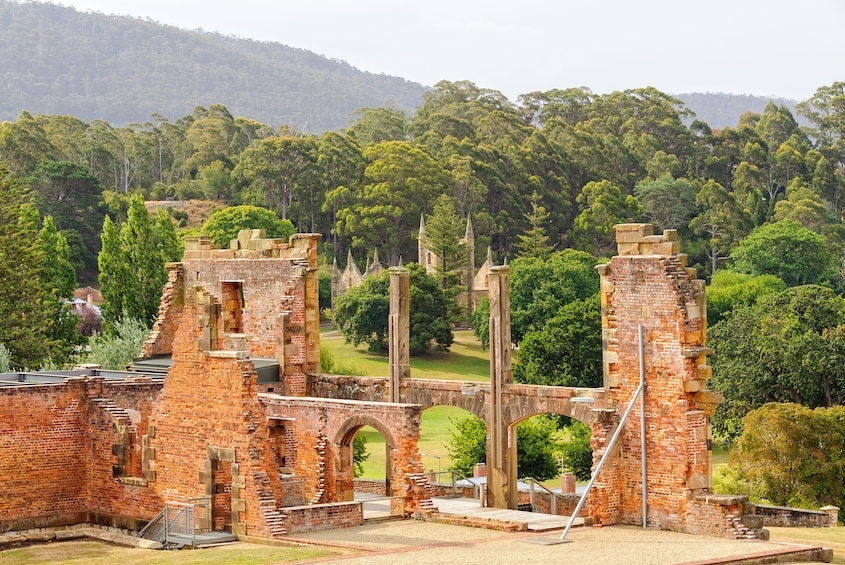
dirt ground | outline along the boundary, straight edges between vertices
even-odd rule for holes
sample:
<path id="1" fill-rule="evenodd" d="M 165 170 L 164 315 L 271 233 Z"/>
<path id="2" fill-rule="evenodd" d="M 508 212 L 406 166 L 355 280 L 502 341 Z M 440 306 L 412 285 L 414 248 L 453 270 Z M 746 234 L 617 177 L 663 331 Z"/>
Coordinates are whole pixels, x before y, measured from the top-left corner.
<path id="1" fill-rule="evenodd" d="M 596 528 L 574 528 L 567 536 L 569 543 L 549 545 L 529 542 L 558 541 L 562 532 L 513 534 L 481 529 L 412 521 L 373 524 L 350 528 L 317 532 L 295 536 L 305 541 L 365 549 L 371 552 L 358 557 L 346 556 L 340 558 L 344 563 L 373 565 L 401 563 L 405 565 L 442 563 L 455 564 L 478 564 L 563 563 L 567 565 L 653 565 L 725 563 L 732 557 L 778 553 L 805 546 L 752 540 L 733 540 L 623 526 Z M 336 560 L 331 558 L 312 562 L 327 562 Z"/>

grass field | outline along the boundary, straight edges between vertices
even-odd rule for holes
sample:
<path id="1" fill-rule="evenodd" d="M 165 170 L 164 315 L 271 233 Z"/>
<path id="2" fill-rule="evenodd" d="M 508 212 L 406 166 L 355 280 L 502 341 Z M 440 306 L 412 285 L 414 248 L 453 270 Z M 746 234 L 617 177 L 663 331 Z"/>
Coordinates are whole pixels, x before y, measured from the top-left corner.
<path id="1" fill-rule="evenodd" d="M 234 544 L 215 548 L 211 550 L 181 551 L 155 551 L 117 546 L 90 540 L 81 540 L 24 547 L 0 552 L 0 563 L 7 565 L 34 565 L 62 563 L 72 563 L 88 565 L 110 565 L 116 563 L 123 565 L 255 565 L 271 563 L 288 563 L 329 557 L 351 553 L 347 550 L 307 547 L 276 547 L 248 544 Z"/>
<path id="2" fill-rule="evenodd" d="M 457 331 L 449 352 L 430 352 L 425 355 L 410 357 L 411 373 L 414 378 L 449 380 L 482 381 L 489 381 L 489 352 L 483 350 L 471 331 Z M 337 331 L 326 331 L 321 336 L 321 343 L 332 352 L 338 364 L 346 368 L 350 374 L 373 376 L 387 376 L 389 372 L 387 356 L 375 355 L 367 353 L 365 344 L 357 348 L 344 342 L 343 336 Z"/>
<path id="3" fill-rule="evenodd" d="M 448 443 L 451 438 L 451 421 L 469 416 L 469 412 L 456 407 L 448 406 L 435 406 L 424 411 L 421 420 L 421 436 L 418 445 L 420 451 L 423 455 L 423 464 L 426 470 L 430 468 L 445 471 L 451 468 L 451 460 L 448 453 Z M 361 477 L 375 479 L 385 479 L 385 462 L 386 454 L 383 437 L 374 429 L 368 426 L 362 429 L 358 434 L 363 434 L 367 441 L 367 449 L 370 455 L 368 459 L 364 464 L 364 473 Z M 440 457 L 439 466 L 437 457 Z"/>
<path id="4" fill-rule="evenodd" d="M 471 331 L 456 331 L 453 344 L 449 352 L 430 352 L 426 355 L 411 357 L 411 374 L 415 378 L 474 381 L 489 381 L 489 352 L 484 351 Z M 421 434 L 419 446 L 425 468 L 446 471 L 452 467 L 448 452 L 448 443 L 451 438 L 451 421 L 469 416 L 469 412 L 450 406 L 435 406 L 424 411 L 421 420 Z M 364 345 L 356 348 L 346 343 L 339 332 L 332 331 L 321 334 L 321 342 L 334 356 L 338 364 L 351 372 L 371 376 L 387 376 L 388 370 L 388 357 L 368 354 Z M 383 437 L 374 428 L 366 427 L 359 432 L 366 438 L 369 457 L 364 464 L 363 478 L 383 479 L 385 475 L 385 463 L 386 455 Z"/>
<path id="5" fill-rule="evenodd" d="M 841 527 L 833 528 L 799 528 L 769 527 L 771 541 L 775 541 L 797 543 L 815 546 L 823 546 L 834 550 L 834 558 L 832 563 L 841 565 L 845 564 L 845 528 Z"/>

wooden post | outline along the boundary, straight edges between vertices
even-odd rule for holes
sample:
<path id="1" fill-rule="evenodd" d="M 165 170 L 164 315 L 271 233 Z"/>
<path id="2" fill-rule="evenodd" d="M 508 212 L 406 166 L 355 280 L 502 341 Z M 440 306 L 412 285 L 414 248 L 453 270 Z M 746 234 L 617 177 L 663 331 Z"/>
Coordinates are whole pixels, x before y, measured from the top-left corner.
<path id="1" fill-rule="evenodd" d="M 487 494 L 489 507 L 517 509 L 516 430 L 514 426 L 509 432 L 504 416 L 504 389 L 513 382 L 511 358 L 511 333 L 509 291 L 509 266 L 498 266 L 490 269 L 489 278 L 490 320 L 490 363 L 491 393 L 489 397 L 489 403 L 487 427 L 488 447 L 487 452 Z"/>

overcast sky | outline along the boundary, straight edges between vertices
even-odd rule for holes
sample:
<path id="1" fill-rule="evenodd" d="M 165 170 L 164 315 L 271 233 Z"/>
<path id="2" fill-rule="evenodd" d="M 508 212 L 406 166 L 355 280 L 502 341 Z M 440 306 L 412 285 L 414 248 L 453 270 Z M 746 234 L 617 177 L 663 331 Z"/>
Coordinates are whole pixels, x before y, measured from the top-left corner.
<path id="1" fill-rule="evenodd" d="M 845 0 L 582 0 L 574 3 L 566 0 L 428 0 L 422 3 L 397 0 L 55 0 L 83 11 L 137 16 L 187 29 L 201 29 L 250 39 L 274 41 L 345 61 L 362 70 L 398 76 L 430 86 L 441 80 L 469 80 L 484 88 L 499 90 L 515 101 L 518 95 L 532 91 L 584 86 L 599 94 L 651 85 L 667 93 L 714 92 L 779 96 L 800 100 L 810 97 L 818 87 L 845 80 Z"/>

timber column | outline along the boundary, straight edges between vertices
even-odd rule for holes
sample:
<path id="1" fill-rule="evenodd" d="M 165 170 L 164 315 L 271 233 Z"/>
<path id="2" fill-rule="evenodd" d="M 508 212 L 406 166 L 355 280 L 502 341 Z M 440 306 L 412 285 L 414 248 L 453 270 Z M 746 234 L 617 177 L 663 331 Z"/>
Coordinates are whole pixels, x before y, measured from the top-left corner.
<path id="1" fill-rule="evenodd" d="M 487 502 L 490 507 L 517 509 L 517 488 L 516 426 L 509 428 L 505 422 L 503 401 L 504 389 L 513 382 L 511 358 L 511 328 L 509 294 L 509 266 L 498 266 L 490 269 L 489 276 L 490 322 L 490 364 L 491 392 L 489 399 L 487 429 Z"/>
<path id="2" fill-rule="evenodd" d="M 389 297 L 389 379 L 388 402 L 401 402 L 401 389 L 402 379 L 410 378 L 409 351 L 409 271 L 403 267 L 390 267 L 389 272 L 390 286 Z"/>

